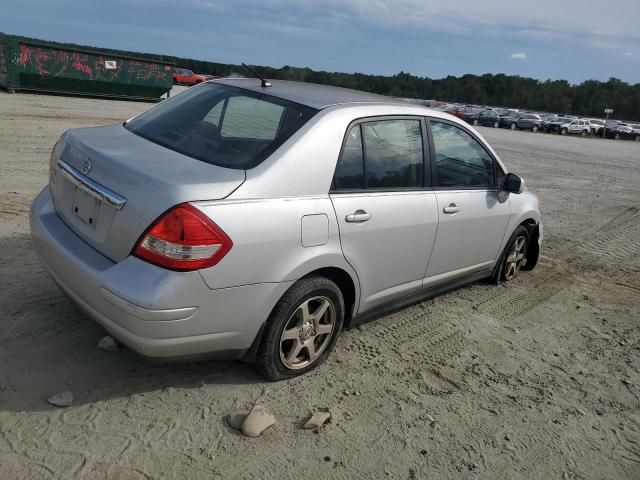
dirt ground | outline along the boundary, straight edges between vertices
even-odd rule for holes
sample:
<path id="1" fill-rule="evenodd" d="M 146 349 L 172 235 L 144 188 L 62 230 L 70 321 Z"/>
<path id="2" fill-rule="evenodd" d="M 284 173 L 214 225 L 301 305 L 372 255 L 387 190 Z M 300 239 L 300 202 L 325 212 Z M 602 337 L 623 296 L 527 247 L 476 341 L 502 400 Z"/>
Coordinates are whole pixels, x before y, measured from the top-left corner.
<path id="1" fill-rule="evenodd" d="M 546 235 L 540 266 L 511 283 L 497 287 L 482 283 L 454 291 L 343 333 L 329 362 L 306 377 L 279 383 L 264 383 L 249 366 L 240 363 L 150 364 L 129 351 L 103 352 L 96 345 L 105 332 L 81 315 L 42 269 L 30 244 L 27 214 L 30 202 L 47 181 L 47 161 L 56 138 L 67 128 L 119 122 L 150 106 L 144 103 L 0 93 L 0 479 L 238 479 L 249 478 L 424 479 L 473 478 L 498 479 L 639 479 L 640 467 L 640 144 L 481 128 L 511 170 L 521 175 L 541 199 Z M 258 400 L 278 418 L 278 424 L 256 439 L 245 438 L 225 425 L 226 413 L 246 410 Z M 329 408 L 332 422 L 318 433 L 301 429 L 300 424 L 319 408 Z M 74 406 L 63 410 L 48 405 L 46 398 L 61 389 L 74 391 Z"/>

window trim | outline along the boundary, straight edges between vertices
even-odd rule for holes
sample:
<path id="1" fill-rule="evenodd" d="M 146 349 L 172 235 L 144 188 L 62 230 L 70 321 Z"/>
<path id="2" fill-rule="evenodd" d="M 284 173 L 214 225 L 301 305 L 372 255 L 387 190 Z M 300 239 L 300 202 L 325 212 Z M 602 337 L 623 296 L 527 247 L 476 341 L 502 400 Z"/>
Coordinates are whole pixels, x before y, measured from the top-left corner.
<path id="1" fill-rule="evenodd" d="M 383 115 L 363 117 L 352 120 L 347 127 L 344 134 L 339 154 L 336 160 L 330 188 L 329 194 L 348 194 L 361 193 L 365 194 L 389 192 L 413 192 L 432 191 L 431 178 L 431 153 L 428 136 L 429 132 L 427 126 L 426 117 L 419 115 Z M 423 178 L 420 186 L 387 188 L 389 187 L 374 188 L 370 188 L 366 186 L 367 163 L 366 158 L 366 144 L 364 140 L 363 124 L 391 120 L 412 120 L 420 122 L 420 126 L 422 141 Z M 363 162 L 363 187 L 358 189 L 337 189 L 335 180 L 338 164 L 343 154 L 348 139 L 347 137 L 352 128 L 357 125 L 360 127 L 360 136 L 362 148 Z"/>
<path id="2" fill-rule="evenodd" d="M 500 168 L 505 176 L 507 174 L 495 157 L 485 146 L 473 132 L 465 126 L 449 120 L 431 116 L 426 118 L 429 136 L 430 158 L 435 160 L 430 162 L 431 166 L 431 175 L 433 190 L 438 191 L 455 191 L 460 190 L 483 191 L 497 191 L 501 189 L 497 184 L 497 169 Z M 437 185 L 438 176 L 437 175 L 437 164 L 435 148 L 431 126 L 432 121 L 438 123 L 444 123 L 458 128 L 469 134 L 474 141 L 480 146 L 493 161 L 493 186 L 462 186 L 442 187 Z"/>

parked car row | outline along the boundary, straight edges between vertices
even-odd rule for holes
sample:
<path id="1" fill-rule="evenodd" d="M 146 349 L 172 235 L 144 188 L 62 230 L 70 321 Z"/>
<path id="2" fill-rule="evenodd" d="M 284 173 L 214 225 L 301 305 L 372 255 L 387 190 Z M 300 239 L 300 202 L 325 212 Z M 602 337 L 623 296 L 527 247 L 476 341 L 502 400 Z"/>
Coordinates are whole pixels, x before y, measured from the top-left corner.
<path id="1" fill-rule="evenodd" d="M 484 126 L 496 128 L 505 128 L 513 130 L 527 130 L 533 132 L 555 133 L 563 135 L 595 136 L 618 140 L 622 139 L 640 141 L 640 124 L 620 121 L 621 120 L 605 120 L 593 118 L 581 118 L 569 115 L 525 111 L 516 109 L 508 109 L 483 106 L 435 103 L 427 104 L 433 108 L 449 113 L 475 126 Z"/>

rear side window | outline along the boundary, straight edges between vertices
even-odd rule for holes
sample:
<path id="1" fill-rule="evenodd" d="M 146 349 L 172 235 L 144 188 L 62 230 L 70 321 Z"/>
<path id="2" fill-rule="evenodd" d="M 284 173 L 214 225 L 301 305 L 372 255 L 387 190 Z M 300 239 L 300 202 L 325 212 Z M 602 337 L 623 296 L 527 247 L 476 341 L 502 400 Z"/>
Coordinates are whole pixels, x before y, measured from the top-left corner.
<path id="1" fill-rule="evenodd" d="M 362 127 L 365 150 L 366 188 L 397 188 L 418 187 L 422 185 L 423 171 L 423 146 L 421 130 L 421 122 L 417 120 L 385 120 L 376 122 L 364 123 Z"/>
<path id="2" fill-rule="evenodd" d="M 207 83 L 182 93 L 141 114 L 125 124 L 125 128 L 148 140 L 180 153 L 208 163 L 228 168 L 247 169 L 257 166 L 309 120 L 318 110 L 272 96 L 221 84 Z"/>
<path id="3" fill-rule="evenodd" d="M 342 154 L 338 162 L 334 179 L 336 189 L 385 189 L 421 187 L 423 183 L 423 169 L 424 159 L 421 120 L 405 119 L 366 122 L 353 126 L 347 134 Z"/>
<path id="4" fill-rule="evenodd" d="M 343 150 L 337 165 L 335 177 L 335 189 L 360 189 L 364 188 L 364 160 L 361 136 L 361 127 L 359 124 L 352 127 L 349 131 L 347 135 Z"/>
<path id="5" fill-rule="evenodd" d="M 436 186 L 446 188 L 470 188 L 491 187 L 495 186 L 494 177 L 494 160 L 483 147 L 469 134 L 460 128 L 450 124 L 434 121 L 430 122 L 436 158 Z"/>

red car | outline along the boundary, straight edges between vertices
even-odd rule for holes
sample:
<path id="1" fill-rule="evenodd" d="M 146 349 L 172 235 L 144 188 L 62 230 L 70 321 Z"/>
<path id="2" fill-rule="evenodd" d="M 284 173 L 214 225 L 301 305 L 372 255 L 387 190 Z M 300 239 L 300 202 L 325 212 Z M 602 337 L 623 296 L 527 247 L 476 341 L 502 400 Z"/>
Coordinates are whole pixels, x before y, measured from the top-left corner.
<path id="1" fill-rule="evenodd" d="M 204 76 L 196 74 L 190 70 L 186 69 L 176 68 L 175 67 L 173 75 L 173 83 L 179 85 L 188 85 L 190 86 L 198 84 L 207 80 Z"/>
<path id="2" fill-rule="evenodd" d="M 464 119 L 464 114 L 466 110 L 467 107 L 456 105 L 451 105 L 443 110 L 444 112 L 449 113 L 459 118 Z"/>

